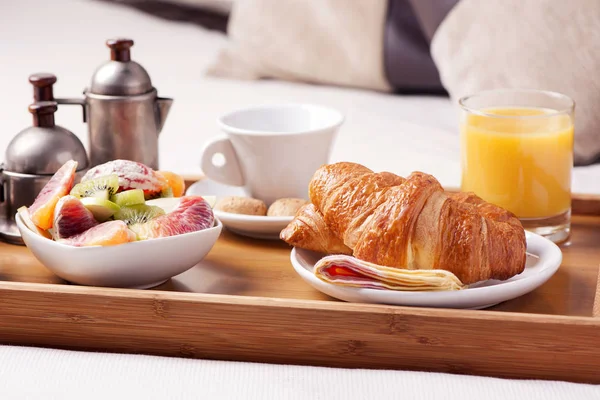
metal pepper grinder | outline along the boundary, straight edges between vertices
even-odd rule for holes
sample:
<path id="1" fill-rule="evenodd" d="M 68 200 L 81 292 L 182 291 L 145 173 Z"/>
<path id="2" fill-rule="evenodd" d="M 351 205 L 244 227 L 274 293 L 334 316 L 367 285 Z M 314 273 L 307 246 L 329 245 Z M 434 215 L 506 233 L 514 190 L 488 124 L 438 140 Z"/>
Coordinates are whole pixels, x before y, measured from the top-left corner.
<path id="1" fill-rule="evenodd" d="M 131 48 L 134 43 L 132 39 L 111 39 L 105 43 L 110 49 L 111 59 L 103 64 L 95 71 L 89 89 L 84 90 L 84 99 L 56 99 L 58 104 L 74 104 L 83 106 L 83 119 L 88 124 L 89 142 L 89 154 L 91 167 L 116 159 L 126 159 L 143 163 L 154 169 L 159 169 L 158 138 L 172 104 L 172 99 L 159 97 L 146 70 L 139 64 L 131 60 Z"/>
<path id="2" fill-rule="evenodd" d="M 33 126 L 27 128 L 18 133 L 11 141 L 7 147 L 3 164 L 0 164 L 0 239 L 15 244 L 23 244 L 22 240 L 14 219 L 17 209 L 22 206 L 31 206 L 40 191 L 58 169 L 66 162 L 71 159 L 78 162 L 78 178 L 88 169 L 88 161 L 85 149 L 78 137 L 71 132 L 55 124 L 54 114 L 57 110 L 57 103 L 46 99 L 52 98 L 52 84 L 56 82 L 56 76 L 49 74 L 35 74 L 30 76 L 29 80 L 34 86 L 34 98 L 36 102 L 27 107 L 33 116 Z"/>

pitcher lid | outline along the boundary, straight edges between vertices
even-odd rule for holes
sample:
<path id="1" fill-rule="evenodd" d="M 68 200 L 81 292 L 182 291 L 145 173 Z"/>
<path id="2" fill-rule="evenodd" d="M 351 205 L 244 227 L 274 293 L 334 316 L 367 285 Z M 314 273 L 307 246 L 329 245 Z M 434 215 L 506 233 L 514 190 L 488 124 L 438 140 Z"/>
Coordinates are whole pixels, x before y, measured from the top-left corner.
<path id="1" fill-rule="evenodd" d="M 72 159 L 78 162 L 78 170 L 87 169 L 88 161 L 86 151 L 82 143 L 76 135 L 66 129 L 54 124 L 54 114 L 57 109 L 57 103 L 52 101 L 43 101 L 31 104 L 28 108 L 33 117 L 33 126 L 27 128 L 18 133 L 10 142 L 5 151 L 5 158 L 4 169 L 17 173 L 47 175 L 53 175 L 67 160 Z"/>
<path id="2" fill-rule="evenodd" d="M 91 86 L 89 91 L 94 94 L 120 96 L 140 95 L 151 91 L 153 88 L 150 77 L 147 72 L 141 65 L 136 62 L 131 60 L 131 55 L 130 48 L 135 44 L 133 40 L 125 38 L 108 39 L 105 44 L 110 48 L 111 54 L 111 60 L 104 63 L 96 70 L 92 78 Z"/>

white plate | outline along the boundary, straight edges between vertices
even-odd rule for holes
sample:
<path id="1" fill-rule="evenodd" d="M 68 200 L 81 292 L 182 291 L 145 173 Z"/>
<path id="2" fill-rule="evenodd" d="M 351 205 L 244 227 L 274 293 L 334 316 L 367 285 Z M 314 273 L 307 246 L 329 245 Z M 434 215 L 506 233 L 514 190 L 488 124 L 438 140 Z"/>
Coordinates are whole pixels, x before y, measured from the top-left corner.
<path id="1" fill-rule="evenodd" d="M 246 215 L 230 213 L 214 210 L 215 215 L 227 229 L 235 233 L 245 236 L 260 239 L 278 240 L 280 232 L 292 221 L 293 217 L 274 217 Z M 219 197 L 228 196 L 246 196 L 242 188 L 223 184 L 207 179 L 203 179 L 191 185 L 186 192 L 187 195 L 215 196 L 218 202 Z"/>
<path id="2" fill-rule="evenodd" d="M 549 240 L 533 233 L 526 232 L 527 248 L 527 261 L 525 271 L 505 281 L 490 280 L 477 283 L 466 289 L 457 291 L 421 292 L 407 292 L 388 290 L 366 289 L 340 286 L 324 282 L 316 277 L 313 272 L 314 265 L 324 255 L 306 250 L 297 248 L 292 249 L 291 256 L 292 265 L 298 274 L 308 283 L 316 289 L 332 297 L 349 302 L 390 304 L 394 305 L 470 309 L 478 309 L 490 307 L 499 303 L 518 297 L 534 290 L 546 282 L 558 269 L 562 261 L 562 254 L 558 246 Z"/>

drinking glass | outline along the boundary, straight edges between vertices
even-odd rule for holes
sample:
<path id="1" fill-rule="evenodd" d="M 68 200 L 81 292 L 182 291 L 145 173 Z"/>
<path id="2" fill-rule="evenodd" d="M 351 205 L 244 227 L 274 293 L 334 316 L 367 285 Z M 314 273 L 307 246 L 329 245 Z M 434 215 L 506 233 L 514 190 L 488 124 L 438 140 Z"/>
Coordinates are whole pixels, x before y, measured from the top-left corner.
<path id="1" fill-rule="evenodd" d="M 460 129 L 461 133 L 461 167 L 462 171 L 461 190 L 473 192 L 485 200 L 513 212 L 521 221 L 525 229 L 544 236 L 557 243 L 565 242 L 570 236 L 571 204 L 571 178 L 573 163 L 574 117 L 575 103 L 568 96 L 550 91 L 507 89 L 482 92 L 461 98 L 459 102 L 461 109 Z"/>

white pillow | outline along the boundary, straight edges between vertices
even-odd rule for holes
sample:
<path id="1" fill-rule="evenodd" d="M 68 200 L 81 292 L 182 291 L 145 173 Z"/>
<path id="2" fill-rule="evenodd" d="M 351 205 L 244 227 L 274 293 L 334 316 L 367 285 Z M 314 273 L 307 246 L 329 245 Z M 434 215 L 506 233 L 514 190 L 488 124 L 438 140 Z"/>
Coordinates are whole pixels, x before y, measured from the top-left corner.
<path id="1" fill-rule="evenodd" d="M 471 0 L 461 0 L 448 15 L 434 35 L 431 47 L 432 55 L 440 73 L 443 84 L 455 101 L 462 96 L 486 89 L 507 88 L 529 88 L 550 90 L 564 93 L 576 101 L 574 154 L 576 164 L 590 163 L 600 157 L 600 0 L 538 0 L 534 1 L 514 0 L 491 1 Z"/>
<path id="2" fill-rule="evenodd" d="M 232 9 L 228 27 L 230 45 L 220 53 L 217 60 L 207 71 L 208 75 L 242 79 L 274 78 L 343 86 L 348 86 L 386 91 L 391 90 L 385 77 L 383 62 L 383 36 L 387 5 L 387 0 L 329 0 L 309 1 L 274 0 L 238 0 Z"/>

